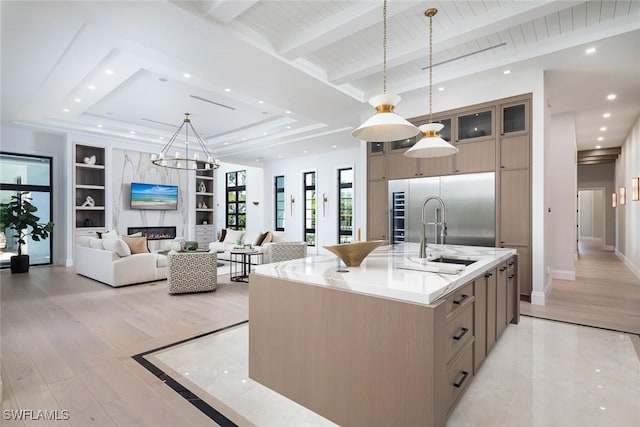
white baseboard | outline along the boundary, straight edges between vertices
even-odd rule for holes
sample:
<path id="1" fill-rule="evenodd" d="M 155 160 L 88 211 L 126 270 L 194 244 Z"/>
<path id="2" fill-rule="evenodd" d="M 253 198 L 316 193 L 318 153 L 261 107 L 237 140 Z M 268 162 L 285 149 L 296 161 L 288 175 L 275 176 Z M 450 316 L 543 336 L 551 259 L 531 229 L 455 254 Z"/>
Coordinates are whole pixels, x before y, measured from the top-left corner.
<path id="1" fill-rule="evenodd" d="M 614 246 L 610 245 L 604 245 L 602 248 L 603 251 L 608 251 L 613 252 L 614 250 Z"/>
<path id="2" fill-rule="evenodd" d="M 551 270 L 551 278 L 553 279 L 566 280 L 575 281 L 575 270 Z"/>
<path id="3" fill-rule="evenodd" d="M 617 251 L 616 252 L 616 256 L 622 260 L 625 265 L 629 268 L 636 277 L 640 279 L 640 267 L 637 266 L 623 254 Z"/>
<path id="4" fill-rule="evenodd" d="M 72 267 L 74 264 L 73 258 L 68 258 L 67 260 L 66 258 L 65 265 L 67 267 Z"/>
<path id="5" fill-rule="evenodd" d="M 545 292 L 533 291 L 531 295 L 531 304 L 538 305 L 545 305 L 546 299 L 546 297 Z"/>

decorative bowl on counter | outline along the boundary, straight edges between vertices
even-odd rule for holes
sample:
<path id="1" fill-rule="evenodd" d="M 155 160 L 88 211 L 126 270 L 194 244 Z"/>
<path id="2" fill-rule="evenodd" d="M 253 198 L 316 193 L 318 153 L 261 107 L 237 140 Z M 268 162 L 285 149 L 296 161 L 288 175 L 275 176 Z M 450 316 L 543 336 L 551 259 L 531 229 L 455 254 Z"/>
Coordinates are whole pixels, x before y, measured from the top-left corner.
<path id="1" fill-rule="evenodd" d="M 350 243 L 324 246 L 323 247 L 336 255 L 345 263 L 347 267 L 358 267 L 365 258 L 377 247 L 387 244 L 387 240 L 373 240 L 371 241 L 362 241 Z"/>

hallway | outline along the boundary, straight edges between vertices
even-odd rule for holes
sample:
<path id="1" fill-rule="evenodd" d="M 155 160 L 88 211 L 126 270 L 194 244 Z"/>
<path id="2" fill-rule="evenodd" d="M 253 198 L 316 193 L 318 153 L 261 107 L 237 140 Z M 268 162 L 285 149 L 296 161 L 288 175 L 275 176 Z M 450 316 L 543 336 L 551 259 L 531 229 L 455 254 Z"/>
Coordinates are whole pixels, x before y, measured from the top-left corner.
<path id="1" fill-rule="evenodd" d="M 640 281 L 613 252 L 601 251 L 599 241 L 579 241 L 579 255 L 576 261 L 576 280 L 572 281 L 553 279 L 551 291 L 544 306 L 532 305 L 527 302 L 521 302 L 521 314 L 536 317 L 632 333 L 640 335 Z"/>

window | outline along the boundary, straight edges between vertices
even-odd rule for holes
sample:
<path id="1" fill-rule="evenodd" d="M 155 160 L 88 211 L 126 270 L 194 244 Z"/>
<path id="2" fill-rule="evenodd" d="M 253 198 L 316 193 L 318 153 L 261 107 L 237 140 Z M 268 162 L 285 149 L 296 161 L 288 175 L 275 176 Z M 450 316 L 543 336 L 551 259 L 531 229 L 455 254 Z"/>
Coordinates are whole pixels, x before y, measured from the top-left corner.
<path id="1" fill-rule="evenodd" d="M 27 191 L 32 203 L 38 210 L 34 214 L 40 218 L 40 223 L 45 223 L 52 220 L 53 199 L 51 186 L 52 178 L 52 157 L 32 156 L 8 153 L 0 153 L 0 202 L 9 202 L 10 198 L 20 192 Z M 52 264 L 51 254 L 53 245 L 54 231 L 47 240 L 34 241 L 29 237 L 22 251 L 30 255 L 30 265 Z M 6 239 L 0 239 L 0 267 L 4 268 L 10 266 L 10 257 L 17 254 L 17 241 L 13 237 L 13 230 L 3 228 L 0 232 L 0 238 L 3 232 Z"/>
<path id="2" fill-rule="evenodd" d="M 304 239 L 308 246 L 316 246 L 316 172 L 307 172 L 303 174 L 303 189 L 305 201 L 304 212 Z"/>
<path id="3" fill-rule="evenodd" d="M 340 244 L 345 243 L 351 243 L 353 240 L 353 168 L 344 168 L 338 170 L 338 190 L 339 198 L 338 209 L 339 209 L 338 216 L 339 220 L 338 233 L 338 241 Z"/>
<path id="4" fill-rule="evenodd" d="M 285 176 L 276 176 L 274 180 L 274 184 L 275 214 L 275 231 L 285 231 Z"/>
<path id="5" fill-rule="evenodd" d="M 241 171 L 229 172 L 226 175 L 226 227 L 230 229 L 239 230 L 246 230 L 246 170 Z"/>

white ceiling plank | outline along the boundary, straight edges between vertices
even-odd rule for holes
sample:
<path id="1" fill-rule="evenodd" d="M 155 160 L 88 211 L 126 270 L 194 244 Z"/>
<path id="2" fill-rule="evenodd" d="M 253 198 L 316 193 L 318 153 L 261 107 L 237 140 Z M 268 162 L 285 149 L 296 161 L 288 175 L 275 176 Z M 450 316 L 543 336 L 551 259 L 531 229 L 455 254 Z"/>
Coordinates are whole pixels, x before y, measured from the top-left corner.
<path id="1" fill-rule="evenodd" d="M 294 59 L 308 54 L 354 34 L 371 26 L 379 23 L 382 15 L 382 6 L 377 2 L 367 2 L 365 6 L 361 2 L 357 3 L 301 32 L 295 37 L 287 40 L 276 48 L 279 54 L 288 59 Z M 387 17 L 391 17 L 422 2 L 416 1 L 397 1 L 388 3 Z"/>
<path id="2" fill-rule="evenodd" d="M 581 2 L 577 1 L 539 1 L 528 3 L 512 3 L 494 12 L 470 20 L 454 28 L 444 36 L 434 35 L 433 50 L 442 50 L 516 26 L 572 6 Z M 329 71 L 329 80 L 334 84 L 339 85 L 355 79 L 362 78 L 377 72 L 382 68 L 382 62 L 373 58 L 368 63 L 364 63 L 357 67 L 339 67 Z M 412 45 L 405 47 L 404 51 L 387 59 L 388 66 L 395 66 L 416 60 L 424 55 L 424 40 L 417 40 Z"/>
<path id="3" fill-rule="evenodd" d="M 203 14 L 210 17 L 218 23 L 225 25 L 231 22 L 247 10 L 256 4 L 260 0 L 244 0 L 240 1 L 226 0 L 203 0 Z"/>

